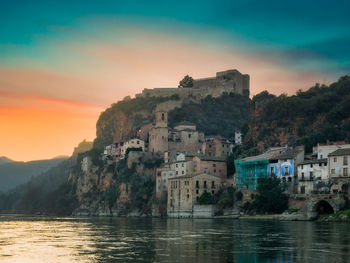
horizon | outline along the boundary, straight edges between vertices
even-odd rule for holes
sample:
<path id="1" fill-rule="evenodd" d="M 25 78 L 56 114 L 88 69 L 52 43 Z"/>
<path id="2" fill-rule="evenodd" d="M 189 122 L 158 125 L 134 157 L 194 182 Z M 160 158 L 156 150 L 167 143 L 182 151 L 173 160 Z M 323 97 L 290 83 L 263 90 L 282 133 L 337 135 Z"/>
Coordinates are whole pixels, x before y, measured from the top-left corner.
<path id="1" fill-rule="evenodd" d="M 316 83 L 328 85 L 350 72 L 350 53 L 348 49 L 350 42 L 350 21 L 347 11 L 350 3 L 344 0 L 330 6 L 327 1 L 319 1 L 316 6 L 312 1 L 295 1 L 262 3 L 258 1 L 236 1 L 202 2 L 199 7 L 195 0 L 169 4 L 154 0 L 150 5 L 139 1 L 131 3 L 108 1 L 98 4 L 91 1 L 77 1 L 73 3 L 66 1 L 37 1 L 33 3 L 19 0 L 5 3 L 0 11 L 1 32 L 0 41 L 0 121 L 2 125 L 0 147 L 0 155 L 18 161 L 49 159 L 53 156 L 70 155 L 78 144 L 85 138 L 91 142 L 95 137 L 97 120 L 101 112 L 111 105 L 127 96 L 133 97 L 145 88 L 166 87 L 177 87 L 178 82 L 187 74 L 196 79 L 215 76 L 216 72 L 235 68 L 242 73 L 250 75 L 250 92 L 252 96 L 264 90 L 277 95 L 284 93 L 291 95 L 300 89 L 306 90 Z"/>

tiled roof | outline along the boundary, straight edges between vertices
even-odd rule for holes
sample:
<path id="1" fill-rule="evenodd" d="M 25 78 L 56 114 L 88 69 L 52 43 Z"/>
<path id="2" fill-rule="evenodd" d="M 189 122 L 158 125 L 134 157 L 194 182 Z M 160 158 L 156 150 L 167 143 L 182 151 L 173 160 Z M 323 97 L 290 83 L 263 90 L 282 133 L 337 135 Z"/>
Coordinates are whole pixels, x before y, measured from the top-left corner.
<path id="1" fill-rule="evenodd" d="M 326 159 L 315 159 L 313 160 L 306 160 L 300 163 L 299 165 L 313 164 L 322 163 L 327 163 L 328 160 Z"/>
<path id="2" fill-rule="evenodd" d="M 350 148 L 346 148 L 342 149 L 339 149 L 329 154 L 328 156 L 339 156 L 346 155 L 350 155 Z"/>

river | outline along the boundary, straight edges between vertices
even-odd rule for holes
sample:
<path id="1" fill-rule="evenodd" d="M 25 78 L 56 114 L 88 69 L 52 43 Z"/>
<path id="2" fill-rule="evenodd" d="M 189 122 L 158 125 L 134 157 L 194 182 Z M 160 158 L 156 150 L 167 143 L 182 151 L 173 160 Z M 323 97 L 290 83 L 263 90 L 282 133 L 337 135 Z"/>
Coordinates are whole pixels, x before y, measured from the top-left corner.
<path id="1" fill-rule="evenodd" d="M 238 263 L 253 262 L 315 262 L 319 263 L 340 262 L 350 262 L 350 224 L 344 223 L 309 222 L 254 221 L 250 220 L 211 220 L 170 219 L 166 220 L 141 218 L 62 218 L 7 216 L 0 216 L 0 262 L 142 262 L 234 262 Z"/>

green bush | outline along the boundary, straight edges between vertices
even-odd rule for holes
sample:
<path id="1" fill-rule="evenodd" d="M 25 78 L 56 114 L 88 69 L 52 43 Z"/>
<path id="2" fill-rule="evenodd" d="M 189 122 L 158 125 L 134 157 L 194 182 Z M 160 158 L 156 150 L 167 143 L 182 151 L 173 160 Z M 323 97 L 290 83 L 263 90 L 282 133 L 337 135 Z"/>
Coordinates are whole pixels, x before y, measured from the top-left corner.
<path id="1" fill-rule="evenodd" d="M 198 203 L 201 205 L 204 205 L 215 204 L 215 197 L 211 194 L 210 193 L 205 191 L 198 199 Z"/>

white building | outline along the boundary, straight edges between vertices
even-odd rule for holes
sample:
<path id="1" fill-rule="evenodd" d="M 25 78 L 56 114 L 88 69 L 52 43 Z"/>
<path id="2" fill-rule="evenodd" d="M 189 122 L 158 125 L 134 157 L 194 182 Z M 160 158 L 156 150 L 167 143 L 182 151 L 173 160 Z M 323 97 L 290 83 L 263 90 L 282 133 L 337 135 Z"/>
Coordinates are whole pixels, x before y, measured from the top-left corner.
<path id="1" fill-rule="evenodd" d="M 133 138 L 135 139 L 132 139 L 124 143 L 124 153 L 126 153 L 128 148 L 134 148 L 139 149 L 139 148 L 143 151 L 145 151 L 145 142 L 137 138 Z"/>
<path id="2" fill-rule="evenodd" d="M 167 196 L 168 184 L 168 179 L 177 176 L 186 175 L 190 173 L 191 165 L 191 161 L 181 160 L 177 161 L 175 161 L 170 163 L 166 163 L 162 166 L 156 169 L 156 197 L 159 198 L 164 198 Z"/>
<path id="3" fill-rule="evenodd" d="M 314 147 L 313 148 L 313 154 L 316 155 L 317 155 L 317 159 L 321 159 L 328 158 L 328 155 L 333 152 L 339 149 L 341 149 L 350 148 L 350 144 L 346 144 L 346 142 L 342 141 L 338 142 L 327 142 L 327 144 L 322 144 L 318 143 L 318 145 Z"/>
<path id="4" fill-rule="evenodd" d="M 320 191 L 325 189 L 319 189 L 318 186 L 321 181 L 325 184 L 328 184 L 329 180 L 328 170 L 327 159 L 319 159 L 317 160 L 308 160 L 303 162 L 298 165 L 298 194 L 309 194 L 313 191 Z"/>

